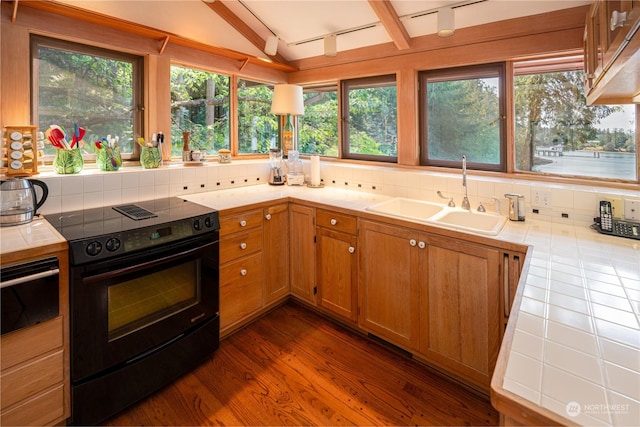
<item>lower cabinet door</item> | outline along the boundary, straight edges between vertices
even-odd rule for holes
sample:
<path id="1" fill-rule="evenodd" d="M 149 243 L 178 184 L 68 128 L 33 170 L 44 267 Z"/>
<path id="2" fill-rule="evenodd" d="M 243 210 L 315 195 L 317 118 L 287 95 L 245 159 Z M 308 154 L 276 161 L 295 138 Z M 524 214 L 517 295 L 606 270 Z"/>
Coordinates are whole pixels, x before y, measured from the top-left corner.
<path id="1" fill-rule="evenodd" d="M 295 204 L 291 204 L 289 213 L 290 229 L 289 227 L 290 247 L 290 286 L 292 295 L 315 305 L 316 301 L 316 297 L 314 293 L 316 271 L 315 242 L 315 208 Z"/>
<path id="2" fill-rule="evenodd" d="M 360 327 L 385 340 L 408 349 L 417 345 L 419 326 L 418 318 L 419 292 L 419 277 L 420 257 L 424 249 L 420 249 L 416 242 L 419 238 L 419 233 L 412 230 L 369 221 L 361 221 L 359 227 L 358 251 L 359 255 L 358 292 L 360 312 L 357 320 Z"/>
<path id="3" fill-rule="evenodd" d="M 357 268 L 356 237 L 350 234 L 333 231 L 318 227 L 316 232 L 317 240 L 317 281 L 319 305 L 349 321 L 355 322 L 357 318 Z"/>
<path id="4" fill-rule="evenodd" d="M 220 326 L 221 332 L 261 309 L 263 305 L 263 280 L 262 253 L 259 253 L 221 266 L 220 277 Z"/>
<path id="5" fill-rule="evenodd" d="M 428 254 L 427 281 L 422 285 L 420 302 L 421 306 L 420 351 L 430 360 L 451 372 L 467 379 L 488 391 L 498 352 L 500 339 L 499 292 L 499 251 L 495 249 L 467 243 L 455 239 L 431 238 L 428 242 Z"/>
<path id="6" fill-rule="evenodd" d="M 64 415 L 65 402 L 64 395 L 64 385 L 60 384 L 32 397 L 3 412 L 0 416 L 0 425 L 7 426 L 25 426 L 29 425 L 38 426 L 51 425 L 60 421 Z"/>

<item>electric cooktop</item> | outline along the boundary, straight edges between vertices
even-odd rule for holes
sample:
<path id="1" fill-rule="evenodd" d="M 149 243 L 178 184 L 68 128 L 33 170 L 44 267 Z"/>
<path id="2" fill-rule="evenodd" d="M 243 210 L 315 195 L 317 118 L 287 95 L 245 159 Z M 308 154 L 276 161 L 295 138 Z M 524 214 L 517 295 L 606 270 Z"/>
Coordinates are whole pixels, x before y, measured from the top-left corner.
<path id="1" fill-rule="evenodd" d="M 201 234 L 219 230 L 218 211 L 177 197 L 168 198 L 131 203 L 126 203 L 110 206 L 45 215 L 46 218 L 69 243 L 73 263 L 77 264 L 108 258 Z"/>

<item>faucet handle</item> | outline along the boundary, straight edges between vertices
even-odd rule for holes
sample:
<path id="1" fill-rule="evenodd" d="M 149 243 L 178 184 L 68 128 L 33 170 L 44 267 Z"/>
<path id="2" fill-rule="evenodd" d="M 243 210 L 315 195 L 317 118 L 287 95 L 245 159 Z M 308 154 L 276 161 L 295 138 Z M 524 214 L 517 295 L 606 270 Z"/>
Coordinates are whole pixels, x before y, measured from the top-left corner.
<path id="1" fill-rule="evenodd" d="M 479 205 L 477 209 L 478 212 L 486 212 L 486 210 L 482 203 L 483 202 L 479 202 Z"/>
<path id="2" fill-rule="evenodd" d="M 448 206 L 451 207 L 455 207 L 455 205 L 454 201 L 452 197 L 450 198 L 446 196 L 439 190 L 438 189 L 437 194 L 438 196 L 444 199 L 449 199 Z"/>

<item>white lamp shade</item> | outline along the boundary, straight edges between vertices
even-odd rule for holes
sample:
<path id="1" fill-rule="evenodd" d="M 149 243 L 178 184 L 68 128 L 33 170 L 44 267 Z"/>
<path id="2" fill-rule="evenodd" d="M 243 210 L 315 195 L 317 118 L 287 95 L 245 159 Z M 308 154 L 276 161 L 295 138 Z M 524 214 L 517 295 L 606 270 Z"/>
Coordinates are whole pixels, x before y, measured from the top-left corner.
<path id="1" fill-rule="evenodd" d="M 451 8 L 444 8 L 439 10 L 437 14 L 438 24 L 438 30 L 437 34 L 441 37 L 448 37 L 453 35 L 455 31 L 455 21 L 454 10 Z"/>
<path id="2" fill-rule="evenodd" d="M 281 115 L 285 115 L 289 114 L 298 116 L 304 114 L 303 88 L 301 86 L 288 84 L 279 84 L 274 86 L 274 92 L 272 100 L 271 111 L 272 114 Z"/>

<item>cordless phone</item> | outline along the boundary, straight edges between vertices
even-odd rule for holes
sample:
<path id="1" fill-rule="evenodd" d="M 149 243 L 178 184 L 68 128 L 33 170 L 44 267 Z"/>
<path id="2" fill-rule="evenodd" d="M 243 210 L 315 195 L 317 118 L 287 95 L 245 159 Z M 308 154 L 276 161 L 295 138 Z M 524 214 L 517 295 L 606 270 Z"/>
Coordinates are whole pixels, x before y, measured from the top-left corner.
<path id="1" fill-rule="evenodd" d="M 629 221 L 613 219 L 611 202 L 607 201 L 600 201 L 600 216 L 595 218 L 594 217 L 595 223 L 592 227 L 600 233 L 640 240 L 640 223 Z"/>
<path id="2" fill-rule="evenodd" d="M 610 201 L 600 201 L 600 228 L 604 231 L 609 232 L 613 232 L 612 207 Z"/>

